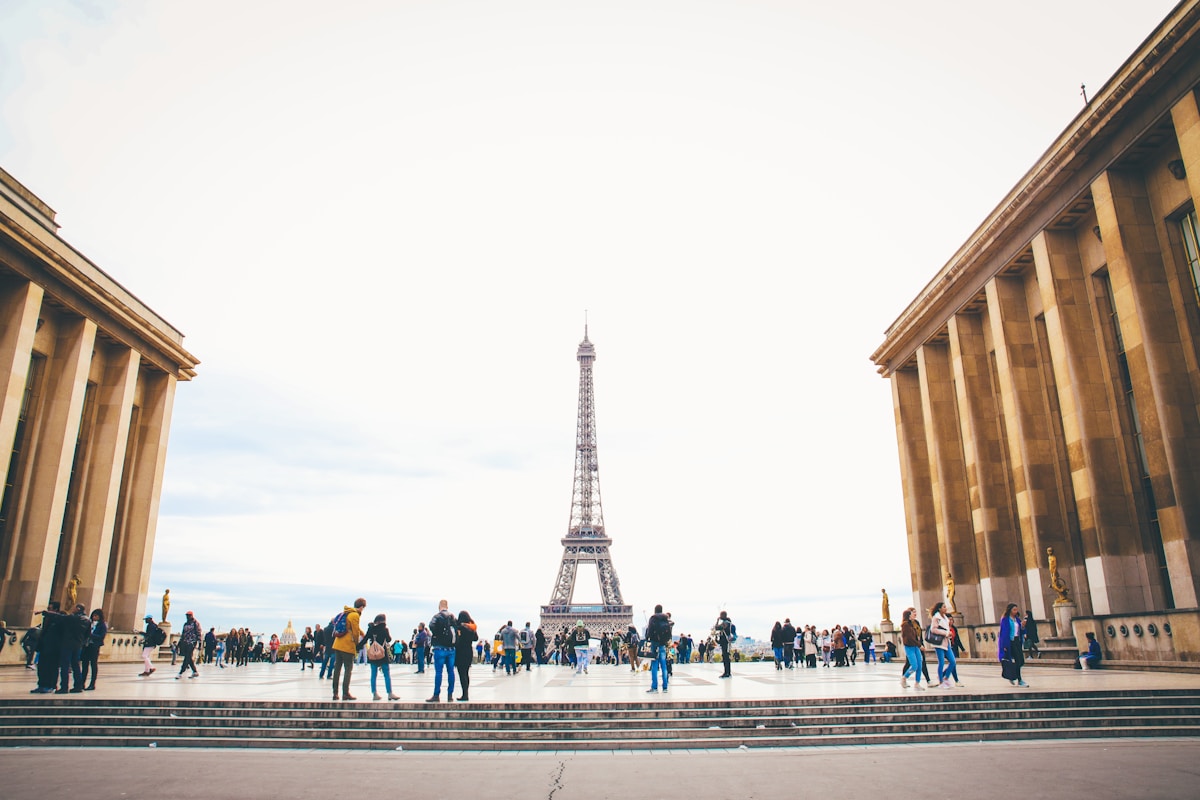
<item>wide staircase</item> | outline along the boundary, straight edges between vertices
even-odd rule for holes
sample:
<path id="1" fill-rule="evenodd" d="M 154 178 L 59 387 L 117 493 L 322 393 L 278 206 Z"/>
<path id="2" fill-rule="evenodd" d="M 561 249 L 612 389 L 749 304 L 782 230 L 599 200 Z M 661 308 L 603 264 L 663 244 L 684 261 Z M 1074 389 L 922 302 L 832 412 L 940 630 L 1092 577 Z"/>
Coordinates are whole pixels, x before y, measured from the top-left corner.
<path id="1" fill-rule="evenodd" d="M 624 750 L 687 748 L 791 747 L 1095 737 L 1200 736 L 1200 691 L 1151 690 L 1060 693 L 966 694 L 827 700 L 675 702 L 668 701 L 621 704 L 370 704 L 172 701 L 103 701 L 69 698 L 0 701 L 0 746 L 223 747 L 440 750 Z"/>

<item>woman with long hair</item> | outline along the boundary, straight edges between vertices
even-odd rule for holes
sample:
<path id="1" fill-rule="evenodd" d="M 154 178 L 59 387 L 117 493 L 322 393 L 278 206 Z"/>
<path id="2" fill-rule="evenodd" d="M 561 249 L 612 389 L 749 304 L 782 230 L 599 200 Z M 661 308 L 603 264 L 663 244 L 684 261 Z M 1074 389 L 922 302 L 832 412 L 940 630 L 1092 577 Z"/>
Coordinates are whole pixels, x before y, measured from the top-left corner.
<path id="1" fill-rule="evenodd" d="M 1003 678 L 1010 681 L 1013 685 L 1024 687 L 1029 685 L 1021 678 L 1021 668 L 1024 662 L 1022 646 L 1024 633 L 1019 607 L 1014 603 L 1009 603 L 1001 622 L 998 637 L 998 657 L 1001 663 Z"/>
<path id="2" fill-rule="evenodd" d="M 926 689 L 921 684 L 923 657 L 921 651 L 921 628 L 915 617 L 915 609 L 909 608 L 903 612 L 901 631 L 901 639 L 905 650 L 907 662 L 902 675 L 901 685 L 904 689 L 908 687 L 907 678 L 911 671 L 914 678 L 915 688 L 919 690 Z"/>
<path id="3" fill-rule="evenodd" d="M 930 610 L 930 619 L 929 636 L 938 658 L 938 670 L 939 688 L 946 689 L 951 689 L 950 676 L 956 669 L 956 661 L 951 642 L 952 634 L 950 622 L 945 612 L 945 603 L 939 600 Z"/>
<path id="4" fill-rule="evenodd" d="M 91 625 L 88 639 L 82 651 L 81 660 L 81 676 L 80 683 L 85 690 L 94 690 L 97 670 L 99 652 L 104 643 L 107 632 L 107 627 L 103 610 L 98 608 L 90 614 Z M 88 680 L 90 669 L 90 682 Z"/>
<path id="5" fill-rule="evenodd" d="M 398 700 L 400 696 L 393 694 L 389 668 L 388 646 L 392 639 L 386 625 L 386 615 L 380 612 L 369 625 L 363 637 L 363 648 L 368 650 L 371 643 L 376 643 L 382 648 L 383 654 L 381 658 L 375 659 L 368 658 L 368 663 L 371 669 L 371 677 L 370 681 L 373 700 L 378 701 L 384 699 L 377 693 L 377 674 L 382 671 L 388 700 Z"/>
<path id="6" fill-rule="evenodd" d="M 774 663 L 776 670 L 782 670 L 783 654 L 783 641 L 782 624 L 776 620 L 770 634 L 771 645 L 774 658 Z"/>
<path id="7" fill-rule="evenodd" d="M 466 610 L 461 610 L 458 615 L 458 636 L 455 646 L 455 666 L 461 688 L 461 696 L 455 699 L 460 702 L 469 702 L 469 671 L 472 661 L 472 654 L 475 642 L 478 638 L 477 625 Z"/>

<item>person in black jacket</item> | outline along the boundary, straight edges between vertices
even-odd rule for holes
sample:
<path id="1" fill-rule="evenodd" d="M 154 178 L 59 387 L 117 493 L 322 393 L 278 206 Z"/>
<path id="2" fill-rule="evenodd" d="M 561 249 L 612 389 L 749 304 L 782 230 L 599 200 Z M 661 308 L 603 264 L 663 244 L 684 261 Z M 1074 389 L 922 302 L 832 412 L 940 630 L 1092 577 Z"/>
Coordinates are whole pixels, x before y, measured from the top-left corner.
<path id="1" fill-rule="evenodd" d="M 90 627 L 88 640 L 83 650 L 81 659 L 82 665 L 81 673 L 83 681 L 88 683 L 83 688 L 87 690 L 94 690 L 96 678 L 99 652 L 105 642 L 107 627 L 102 609 L 95 609 L 90 616 Z M 87 681 L 90 670 L 90 682 Z"/>
<path id="2" fill-rule="evenodd" d="M 383 700 L 377 691 L 377 675 L 381 670 L 383 674 L 388 700 L 400 700 L 399 696 L 393 693 L 390 675 L 390 659 L 388 655 L 388 649 L 392 638 L 386 624 L 386 615 L 380 612 L 368 626 L 358 648 L 368 647 L 368 660 L 371 670 L 371 689 L 374 701 Z M 384 653 L 380 659 L 371 659 L 369 649 L 372 643 L 379 644 Z"/>
<path id="3" fill-rule="evenodd" d="M 472 661 L 472 653 L 474 642 L 478 640 L 477 627 L 467 610 L 461 610 L 457 616 L 458 628 L 458 634 L 455 644 L 455 668 L 459 677 L 459 682 L 461 689 L 461 696 L 455 699 L 460 702 L 469 702 L 469 671 Z"/>
<path id="4" fill-rule="evenodd" d="M 37 644 L 38 662 L 37 666 L 38 686 L 30 692 L 42 694 L 54 692 L 57 683 L 61 656 L 61 625 L 66 616 L 60 610 L 58 601 L 50 601 L 46 610 L 41 612 L 42 617 L 41 630 Z"/>

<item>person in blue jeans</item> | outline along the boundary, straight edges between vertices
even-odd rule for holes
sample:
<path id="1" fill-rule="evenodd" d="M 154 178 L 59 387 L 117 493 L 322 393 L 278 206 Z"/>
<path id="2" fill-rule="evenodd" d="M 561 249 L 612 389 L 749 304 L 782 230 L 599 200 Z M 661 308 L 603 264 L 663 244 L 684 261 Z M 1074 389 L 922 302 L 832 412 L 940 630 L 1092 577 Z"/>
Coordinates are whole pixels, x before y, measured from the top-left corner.
<path id="1" fill-rule="evenodd" d="M 455 617 L 448 611 L 448 601 L 444 599 L 439 602 L 439 610 L 430 621 L 429 630 L 433 651 L 433 660 L 435 676 L 434 693 L 426 702 L 439 702 L 442 682 L 443 670 L 446 671 L 448 688 L 447 701 L 452 700 L 455 686 L 455 647 L 457 624 Z"/>
<path id="2" fill-rule="evenodd" d="M 652 660 L 650 665 L 651 681 L 651 687 L 647 693 L 653 693 L 658 691 L 658 679 L 661 672 L 662 690 L 665 694 L 668 689 L 668 672 L 667 649 L 671 639 L 671 623 L 667 614 L 663 613 L 663 607 L 658 603 L 655 607 L 655 612 L 649 619 L 647 627 L 647 638 L 652 648 Z"/>
<path id="3" fill-rule="evenodd" d="M 430 633 L 426 628 L 425 623 L 420 622 L 414 636 L 413 642 L 414 662 L 417 666 L 416 673 L 425 673 L 427 649 L 430 641 Z"/>

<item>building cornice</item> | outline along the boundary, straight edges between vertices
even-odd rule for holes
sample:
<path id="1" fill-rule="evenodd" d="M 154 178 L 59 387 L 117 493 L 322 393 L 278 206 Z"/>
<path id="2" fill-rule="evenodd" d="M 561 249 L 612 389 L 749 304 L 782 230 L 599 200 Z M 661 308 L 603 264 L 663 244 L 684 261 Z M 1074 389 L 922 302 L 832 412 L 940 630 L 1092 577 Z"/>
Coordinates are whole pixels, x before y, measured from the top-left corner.
<path id="1" fill-rule="evenodd" d="M 997 274 L 1055 218 L 1064 212 L 1105 168 L 1168 111 L 1200 78 L 1196 42 L 1200 34 L 1200 0 L 1183 0 L 1108 81 L 1075 119 L 885 332 L 885 341 L 870 357 L 885 377 L 907 364 L 918 347 L 938 331 L 989 280 Z"/>

